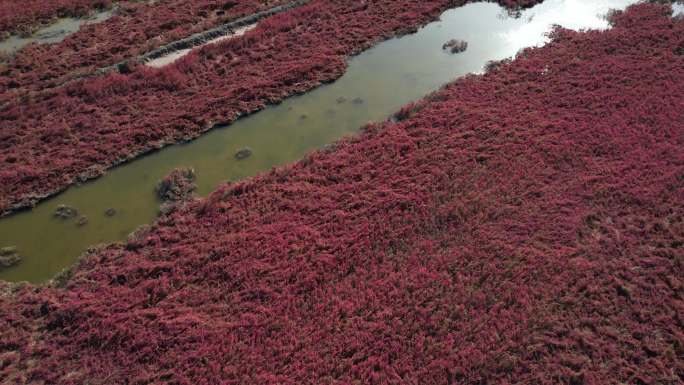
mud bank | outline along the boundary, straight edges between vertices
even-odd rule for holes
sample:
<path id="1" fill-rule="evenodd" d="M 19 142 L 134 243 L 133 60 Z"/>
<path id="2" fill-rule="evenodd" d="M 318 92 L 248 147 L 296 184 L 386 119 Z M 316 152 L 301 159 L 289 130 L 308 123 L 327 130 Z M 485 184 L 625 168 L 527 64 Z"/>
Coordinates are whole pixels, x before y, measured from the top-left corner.
<path id="1" fill-rule="evenodd" d="M 113 74 L 77 82 L 43 95 L 12 102 L 0 112 L 0 126 L 3 144 L 0 148 L 0 213 L 29 206 L 44 197 L 62 190 L 71 184 L 101 175 L 105 169 L 166 145 L 195 138 L 218 124 L 230 123 L 237 118 L 340 77 L 346 68 L 346 58 L 392 36 L 412 31 L 436 17 L 454 2 L 440 0 L 419 2 L 386 0 L 370 3 L 313 1 L 305 6 L 263 20 L 258 27 L 241 38 L 205 47 L 160 70 L 136 67 L 128 74 Z"/>
<path id="2" fill-rule="evenodd" d="M 668 6 L 642 4 L 614 16 L 614 28 L 605 32 L 556 31 L 553 42 L 541 49 L 525 50 L 516 60 L 482 76 L 467 77 L 401 112 L 397 123 L 367 126 L 364 134 L 249 181 L 223 186 L 206 199 L 192 202 L 119 245 L 93 250 L 61 287 L 5 287 L 0 296 L 0 373 L 7 383 L 40 382 L 70 384 L 101 381 L 111 383 L 361 383 L 479 384 L 484 383 L 608 383 L 677 384 L 684 378 L 681 325 L 683 277 L 684 195 L 684 107 L 684 59 L 680 53 L 684 21 L 671 19 Z"/>

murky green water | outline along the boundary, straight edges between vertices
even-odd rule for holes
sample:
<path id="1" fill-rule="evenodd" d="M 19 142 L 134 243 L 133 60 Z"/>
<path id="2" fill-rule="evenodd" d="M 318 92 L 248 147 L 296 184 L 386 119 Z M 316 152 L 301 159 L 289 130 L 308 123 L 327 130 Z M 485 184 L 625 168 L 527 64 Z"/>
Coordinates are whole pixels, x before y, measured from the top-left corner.
<path id="1" fill-rule="evenodd" d="M 0 272 L 0 279 L 12 281 L 25 280 L 41 283 L 73 263 L 88 246 L 122 239 L 139 225 L 154 222 L 159 204 L 153 191 L 157 181 L 177 166 L 190 166 L 196 169 L 200 194 L 205 195 L 223 181 L 242 179 L 301 158 L 308 152 L 356 132 L 365 122 L 383 120 L 408 102 L 417 99 L 464 74 L 481 71 L 486 61 L 510 57 L 523 47 L 540 44 L 545 41 L 544 34 L 553 22 L 572 28 L 606 28 L 608 23 L 600 16 L 612 8 L 623 8 L 634 1 L 550 0 L 513 18 L 496 5 L 489 3 L 472 4 L 445 12 L 441 21 L 430 24 L 415 34 L 387 41 L 350 60 L 348 72 L 337 81 L 240 120 L 225 128 L 218 128 L 190 143 L 173 146 L 112 170 L 105 176 L 85 185 L 74 187 L 32 209 L 0 220 L 0 246 L 16 245 L 24 258 L 20 264 Z M 76 221 L 53 218 L 53 211 L 60 203 L 74 206 L 90 220 L 86 226 L 78 227 Z M 442 52 L 441 45 L 452 37 L 469 42 L 467 51 L 454 55 Z M 250 147 L 254 155 L 244 160 L 236 160 L 234 154 L 242 147 Z M 107 217 L 104 213 L 110 207 L 119 211 L 114 217 Z"/>
<path id="2" fill-rule="evenodd" d="M 114 10 L 98 11 L 86 18 L 63 18 L 59 19 L 54 23 L 37 31 L 33 35 L 26 37 L 22 37 L 13 35 L 4 40 L 0 41 L 0 52 L 7 54 L 13 54 L 20 50 L 25 46 L 32 43 L 47 44 L 60 42 L 69 35 L 79 30 L 82 25 L 87 24 L 98 23 L 110 18 L 113 14 Z"/>

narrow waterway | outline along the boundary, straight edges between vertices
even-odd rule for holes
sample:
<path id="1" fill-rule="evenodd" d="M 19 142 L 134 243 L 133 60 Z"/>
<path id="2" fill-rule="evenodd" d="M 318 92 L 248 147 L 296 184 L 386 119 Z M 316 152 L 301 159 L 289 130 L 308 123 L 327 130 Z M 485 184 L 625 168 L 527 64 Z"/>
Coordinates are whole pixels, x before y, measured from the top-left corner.
<path id="1" fill-rule="evenodd" d="M 38 30 L 30 36 L 24 37 L 13 35 L 4 40 L 0 41 L 0 52 L 6 54 L 13 54 L 17 52 L 27 45 L 32 43 L 45 44 L 50 44 L 59 42 L 65 39 L 69 35 L 78 31 L 82 25 L 87 24 L 99 23 L 111 17 L 114 13 L 114 9 L 99 11 L 93 13 L 87 17 L 81 18 L 62 18 L 47 26 Z"/>
<path id="2" fill-rule="evenodd" d="M 153 223 L 158 213 L 158 203 L 154 191 L 157 181 L 177 166 L 195 167 L 198 179 L 199 193 L 205 195 L 226 180 L 235 181 L 302 158 L 306 153 L 354 133 L 366 122 L 384 120 L 403 105 L 419 98 L 462 75 L 481 72 L 487 61 L 508 58 L 524 47 L 544 44 L 551 24 L 558 24 L 571 29 L 607 28 L 608 24 L 603 16 L 611 9 L 623 9 L 634 0 L 549 0 L 514 17 L 493 3 L 476 3 L 444 12 L 440 21 L 429 24 L 414 34 L 386 41 L 350 60 L 347 73 L 337 81 L 239 120 L 228 127 L 218 128 L 189 143 L 172 146 L 114 169 L 95 181 L 74 187 L 34 208 L 0 220 L 0 246 L 15 246 L 24 259 L 17 265 L 0 271 L 0 280 L 43 282 L 70 265 L 91 245 L 123 239 L 139 225 Z M 53 216 L 54 209 L 61 204 L 73 206 L 89 221 L 80 227 L 75 219 L 62 220 Z M 451 39 L 461 39 L 469 42 L 466 52 L 453 54 L 442 51 L 442 44 Z M 252 150 L 252 156 L 242 160 L 235 159 L 235 153 L 246 146 Z M 112 217 L 104 214 L 110 207 L 117 211 Z"/>

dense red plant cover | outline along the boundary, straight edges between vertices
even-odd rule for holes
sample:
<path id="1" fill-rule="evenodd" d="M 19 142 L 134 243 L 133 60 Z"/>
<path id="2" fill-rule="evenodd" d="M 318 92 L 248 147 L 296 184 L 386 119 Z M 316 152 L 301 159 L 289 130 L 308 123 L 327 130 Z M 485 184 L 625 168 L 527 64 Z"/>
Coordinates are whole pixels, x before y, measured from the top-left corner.
<path id="1" fill-rule="evenodd" d="M 466 2 L 462 0 L 399 1 L 315 0 L 309 4 L 263 20 L 258 27 L 241 38 L 197 50 L 179 61 L 160 70 L 139 66 L 129 74 L 112 73 L 106 76 L 82 80 L 34 97 L 17 98 L 0 110 L 0 213 L 31 204 L 41 197 L 62 190 L 74 181 L 100 175 L 108 167 L 164 145 L 196 137 L 218 122 L 228 122 L 296 93 L 300 93 L 341 76 L 346 68 L 346 58 L 385 38 L 414 30 L 420 25 L 435 18 L 445 9 Z"/>
<path id="2" fill-rule="evenodd" d="M 0 2 L 0 38 L 13 33 L 31 33 L 37 26 L 48 22 L 57 17 L 78 16 L 83 16 L 95 9 L 103 9 L 112 7 L 112 0 L 4 0 Z"/>
<path id="3" fill-rule="evenodd" d="M 0 376 L 4 383 L 213 384 L 681 384 L 684 380 L 683 294 L 684 290 L 684 87 L 684 21 L 670 19 L 668 6 L 641 4 L 614 16 L 615 28 L 606 32 L 558 31 L 549 46 L 529 51 L 486 75 L 465 77 L 398 114 L 399 122 L 368 126 L 363 134 L 260 177 L 219 188 L 206 199 L 192 201 L 121 243 L 94 250 L 79 264 L 64 287 L 7 287 L 0 297 Z"/>
<path id="4" fill-rule="evenodd" d="M 83 30 L 71 36 L 62 43 L 50 45 L 35 45 L 25 49 L 15 56 L 0 68 L 0 103 L 23 96 L 28 92 L 35 92 L 61 85 L 70 80 L 90 74 L 97 70 L 135 57 L 159 46 L 239 17 L 288 2 L 284 0 L 205 0 L 199 1 L 174 0 L 154 3 L 121 2 L 117 17 L 102 23 L 83 27 Z M 541 0 L 496 0 L 501 4 L 512 8 L 532 6 Z M 455 4 L 465 1 L 451 0 Z"/>
<path id="5" fill-rule="evenodd" d="M 28 91 L 36 91 L 60 85 L 69 80 L 92 73 L 96 70 L 137 56 L 165 44 L 246 15 L 289 2 L 285 0 L 169 0 L 161 2 L 120 2 L 116 15 L 104 22 L 82 26 L 81 30 L 69 36 L 60 43 L 48 45 L 33 45 L 25 48 L 9 60 L 0 73 L 0 101 L 6 101 Z"/>

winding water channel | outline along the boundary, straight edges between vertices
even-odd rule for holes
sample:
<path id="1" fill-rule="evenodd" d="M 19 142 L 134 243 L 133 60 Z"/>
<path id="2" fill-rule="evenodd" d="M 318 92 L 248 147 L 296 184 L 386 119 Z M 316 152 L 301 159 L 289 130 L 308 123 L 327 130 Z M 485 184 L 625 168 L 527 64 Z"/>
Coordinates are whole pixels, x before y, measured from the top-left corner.
<path id="1" fill-rule="evenodd" d="M 445 12 L 439 21 L 429 24 L 414 34 L 389 40 L 351 59 L 347 73 L 337 81 L 239 120 L 227 127 L 217 128 L 189 143 L 171 146 L 111 170 L 104 176 L 92 182 L 74 187 L 34 208 L 0 220 L 0 247 L 14 245 L 24 258 L 21 263 L 0 272 L 0 280 L 43 282 L 70 265 L 91 245 L 123 239 L 139 225 L 153 223 L 160 207 L 153 190 L 157 181 L 176 167 L 189 166 L 196 170 L 200 195 L 205 195 L 226 180 L 238 180 L 302 158 L 306 153 L 354 133 L 366 122 L 385 119 L 403 105 L 419 98 L 462 75 L 481 72 L 486 62 L 512 56 L 523 47 L 543 44 L 551 25 L 555 23 L 571 29 L 607 28 L 608 24 L 603 16 L 611 9 L 623 9 L 635 0 L 549 0 L 514 17 L 493 3 L 474 3 Z M 86 225 L 78 226 L 76 219 L 64 220 L 52 216 L 55 209 L 60 203 L 72 206 L 89 219 Z M 442 51 L 442 44 L 453 38 L 468 41 L 466 52 L 453 54 Z M 247 146 L 254 152 L 251 157 L 241 160 L 235 158 L 236 151 Z M 112 217 L 104 214 L 111 207 L 117 211 Z"/>

